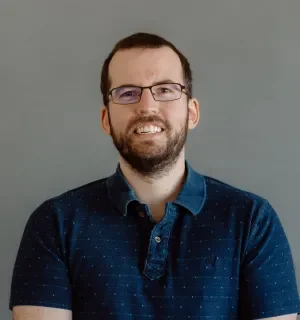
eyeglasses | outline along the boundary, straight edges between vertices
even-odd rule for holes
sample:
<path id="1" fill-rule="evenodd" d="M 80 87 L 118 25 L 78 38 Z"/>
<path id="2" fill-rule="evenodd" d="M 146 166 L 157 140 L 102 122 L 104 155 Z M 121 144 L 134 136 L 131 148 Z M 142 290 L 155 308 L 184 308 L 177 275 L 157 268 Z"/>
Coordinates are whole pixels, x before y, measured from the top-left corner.
<path id="1" fill-rule="evenodd" d="M 183 93 L 187 95 L 189 94 L 183 91 L 186 87 L 178 83 L 162 83 L 156 85 L 144 87 L 136 86 L 123 86 L 111 89 L 108 93 L 108 97 L 111 96 L 114 103 L 124 105 L 138 103 L 141 99 L 142 94 L 144 89 L 150 89 L 150 90 L 155 101 L 171 101 L 180 99 Z"/>

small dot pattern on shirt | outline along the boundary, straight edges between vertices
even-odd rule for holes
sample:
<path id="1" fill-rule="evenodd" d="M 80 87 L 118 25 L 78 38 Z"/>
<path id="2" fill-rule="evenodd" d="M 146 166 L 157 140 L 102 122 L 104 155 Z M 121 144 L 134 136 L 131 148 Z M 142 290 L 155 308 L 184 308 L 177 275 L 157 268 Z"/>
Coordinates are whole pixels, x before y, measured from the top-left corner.
<path id="1" fill-rule="evenodd" d="M 123 176 L 119 166 L 112 176 L 77 188 L 44 202 L 31 214 L 24 231 L 14 266 L 9 307 L 17 305 L 33 305 L 73 310 L 73 320 L 117 319 L 197 319 L 206 320 L 220 319 L 224 320 L 265 318 L 300 312 L 300 305 L 291 250 L 278 216 L 268 201 L 257 195 L 236 188 L 225 183 L 198 173 L 186 162 L 187 178 L 176 200 L 166 205 L 164 218 L 157 223 L 153 220 L 149 207 L 139 202 Z"/>

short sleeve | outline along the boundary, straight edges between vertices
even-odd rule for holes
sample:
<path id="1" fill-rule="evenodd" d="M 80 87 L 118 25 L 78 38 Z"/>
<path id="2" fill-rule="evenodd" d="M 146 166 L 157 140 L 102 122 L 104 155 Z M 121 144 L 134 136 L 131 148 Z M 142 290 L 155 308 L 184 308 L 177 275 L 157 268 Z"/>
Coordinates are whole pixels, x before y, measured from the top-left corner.
<path id="1" fill-rule="evenodd" d="M 294 266 L 289 243 L 278 216 L 268 201 L 265 201 L 258 212 L 254 220 L 249 238 L 241 264 L 240 277 L 240 319 L 256 319 L 272 317 L 296 313 L 300 313 L 300 301 L 297 286 Z"/>
<path id="2" fill-rule="evenodd" d="M 45 202 L 32 213 L 27 222 L 17 254 L 12 277 L 9 307 L 11 309 L 17 305 L 29 305 L 59 308 L 72 310 L 72 294 L 68 271 L 64 257 L 64 251 L 61 233 L 62 223 L 59 218 L 54 212 L 53 207 L 47 202 Z"/>

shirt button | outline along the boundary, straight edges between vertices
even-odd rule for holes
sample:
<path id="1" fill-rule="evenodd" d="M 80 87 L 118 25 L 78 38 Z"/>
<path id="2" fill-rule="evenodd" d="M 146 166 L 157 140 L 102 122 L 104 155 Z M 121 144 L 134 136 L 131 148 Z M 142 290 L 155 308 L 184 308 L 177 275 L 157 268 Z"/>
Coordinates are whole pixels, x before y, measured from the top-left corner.
<path id="1" fill-rule="evenodd" d="M 162 242 L 161 241 L 161 238 L 159 237 L 155 237 L 155 241 L 158 243 Z"/>
<path id="2" fill-rule="evenodd" d="M 139 216 L 143 218 L 145 217 L 143 216 L 145 216 L 143 212 L 139 212 Z"/>

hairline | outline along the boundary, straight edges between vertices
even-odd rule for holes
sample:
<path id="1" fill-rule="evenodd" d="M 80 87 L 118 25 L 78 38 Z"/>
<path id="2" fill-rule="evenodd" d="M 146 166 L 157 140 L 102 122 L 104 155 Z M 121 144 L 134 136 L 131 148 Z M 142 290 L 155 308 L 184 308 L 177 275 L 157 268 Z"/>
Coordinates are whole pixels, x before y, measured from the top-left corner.
<path id="1" fill-rule="evenodd" d="M 181 74 L 183 81 L 183 85 L 187 87 L 188 85 L 186 82 L 185 76 L 184 67 L 181 60 L 179 55 L 178 54 L 170 45 L 165 44 L 155 47 L 151 47 L 139 46 L 141 47 L 136 46 L 131 48 L 121 48 L 116 50 L 111 57 L 107 68 L 108 74 L 107 80 L 108 82 L 108 86 L 106 94 L 113 88 L 111 88 L 112 84 L 112 81 L 110 73 L 110 69 L 111 63 L 114 57 L 118 52 L 134 50 L 139 50 L 143 51 L 148 50 L 155 50 L 160 49 L 165 47 L 170 49 L 175 53 L 179 60 L 181 67 Z M 173 82 L 177 83 L 181 83 L 181 80 L 180 82 L 176 81 Z M 119 87 L 123 85 L 119 85 L 115 87 Z M 135 85 L 138 86 L 140 85 Z"/>

